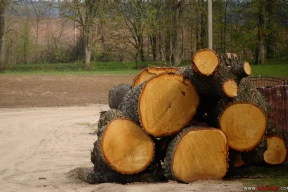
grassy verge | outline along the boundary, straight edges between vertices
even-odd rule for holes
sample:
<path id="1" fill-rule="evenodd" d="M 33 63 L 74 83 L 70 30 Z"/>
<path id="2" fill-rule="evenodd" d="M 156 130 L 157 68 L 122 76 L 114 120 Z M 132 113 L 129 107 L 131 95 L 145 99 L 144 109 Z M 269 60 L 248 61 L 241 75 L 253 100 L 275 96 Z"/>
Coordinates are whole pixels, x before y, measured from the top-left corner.
<path id="1" fill-rule="evenodd" d="M 79 61 L 78 63 L 68 63 L 46 64 L 18 64 L 10 65 L 8 69 L 1 74 L 20 75 L 81 75 L 96 75 L 111 74 L 120 75 L 125 74 L 130 75 L 134 75 L 138 74 L 140 70 L 146 67 L 153 66 L 163 66 L 163 63 L 151 62 L 140 62 L 137 64 L 134 62 L 91 62 L 91 70 L 84 70 L 82 65 Z M 264 65 L 251 65 L 252 69 L 252 76 L 265 76 L 284 77 L 288 77 L 288 61 L 272 61 Z M 192 63 L 189 61 L 183 61 L 181 67 Z"/>

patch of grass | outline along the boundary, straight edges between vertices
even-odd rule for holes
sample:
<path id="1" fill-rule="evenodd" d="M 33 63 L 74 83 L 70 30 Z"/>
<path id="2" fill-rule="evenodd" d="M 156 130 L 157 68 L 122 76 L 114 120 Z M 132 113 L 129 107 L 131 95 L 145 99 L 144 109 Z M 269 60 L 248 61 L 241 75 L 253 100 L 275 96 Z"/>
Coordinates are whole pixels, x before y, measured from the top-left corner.
<path id="1" fill-rule="evenodd" d="M 90 76 L 97 75 L 135 75 L 139 73 L 141 71 L 139 70 L 125 70 L 107 71 L 103 70 L 99 71 L 91 71 L 83 70 L 81 71 L 24 71 L 26 72 L 18 71 L 7 71 L 0 73 L 0 74 L 17 75 L 60 75 L 72 75 L 87 76 L 92 75 Z"/>
<path id="2" fill-rule="evenodd" d="M 274 65 L 251 65 L 252 71 L 252 76 L 265 76 L 282 77 L 288 77 L 288 65 L 286 64 L 276 64 Z"/>
<path id="3" fill-rule="evenodd" d="M 240 179 L 240 181 L 244 183 L 245 186 L 253 186 L 257 187 L 258 186 L 262 187 L 267 186 L 274 187 L 288 187 L 288 159 L 284 164 L 276 166 L 257 166 L 246 168 L 242 168 L 241 173 L 244 179 Z"/>
<path id="4" fill-rule="evenodd" d="M 151 66 L 163 66 L 166 64 L 159 62 L 148 61 L 146 62 L 138 62 L 138 65 L 134 62 L 91 62 L 91 69 L 87 70 L 83 69 L 83 64 L 80 62 L 71 63 L 43 64 L 18 64 L 10 65 L 8 69 L 1 74 L 22 75 L 83 75 L 96 75 L 113 74 L 120 75 L 124 74 L 131 75 L 135 75 L 139 73 L 141 69 Z M 288 77 L 288 61 L 278 60 L 272 60 L 263 65 L 251 65 L 252 69 L 252 76 L 265 76 L 284 77 Z M 183 61 L 180 66 L 190 65 L 192 61 Z"/>
<path id="5" fill-rule="evenodd" d="M 251 65 L 252 69 L 252 76 L 264 76 L 283 77 L 288 77 L 288 60 L 286 59 L 270 59 L 272 60 L 267 60 L 265 64 L 263 65 Z M 254 62 L 249 62 L 252 63 Z"/>

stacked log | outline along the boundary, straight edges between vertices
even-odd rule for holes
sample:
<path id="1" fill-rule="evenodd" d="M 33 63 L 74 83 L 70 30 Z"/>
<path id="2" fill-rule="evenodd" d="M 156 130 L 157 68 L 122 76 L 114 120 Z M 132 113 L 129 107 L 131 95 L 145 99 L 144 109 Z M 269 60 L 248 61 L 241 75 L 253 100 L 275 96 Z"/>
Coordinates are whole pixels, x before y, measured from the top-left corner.
<path id="1" fill-rule="evenodd" d="M 152 67 L 144 69 L 135 79 L 132 85 L 117 85 L 109 91 L 109 105 L 111 109 L 101 113 L 97 133 L 98 139 L 94 144 L 94 148 L 91 154 L 91 160 L 94 165 L 94 172 L 89 176 L 91 183 L 112 182 L 118 182 L 122 183 L 173 180 L 186 183 L 206 179 L 222 179 L 230 169 L 262 162 L 273 165 L 283 163 L 287 155 L 287 150 L 285 140 L 276 134 L 267 118 L 270 113 L 270 107 L 266 100 L 249 81 L 246 77 L 252 73 L 248 62 L 242 62 L 238 59 L 228 64 L 213 51 L 208 49 L 204 49 L 197 52 L 192 59 L 192 65 L 180 68 L 164 68 Z"/>

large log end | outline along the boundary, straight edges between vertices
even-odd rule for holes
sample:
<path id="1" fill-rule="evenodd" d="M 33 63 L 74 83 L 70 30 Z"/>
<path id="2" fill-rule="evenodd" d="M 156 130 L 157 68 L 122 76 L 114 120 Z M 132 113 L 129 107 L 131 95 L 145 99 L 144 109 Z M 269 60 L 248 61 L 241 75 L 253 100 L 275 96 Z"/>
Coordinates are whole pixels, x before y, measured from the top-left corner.
<path id="1" fill-rule="evenodd" d="M 122 118 L 118 118 L 110 122 L 106 127 L 103 133 L 101 140 L 101 150 L 105 160 L 114 170 L 123 174 L 133 174 L 138 173 L 146 169 L 152 161 L 154 156 L 154 144 L 151 138 L 135 123 L 128 119 Z"/>
<path id="2" fill-rule="evenodd" d="M 227 159 L 228 155 L 228 151 L 227 140 L 225 134 L 221 130 L 217 129 L 210 128 L 208 129 L 204 128 L 196 129 L 194 128 L 190 129 L 186 129 L 177 137 L 170 143 L 164 163 L 165 165 L 166 173 L 171 174 L 174 178 L 183 182 L 188 183 L 198 180 L 204 180 L 211 179 L 215 180 L 222 179 L 226 174 L 228 167 Z"/>
<path id="3" fill-rule="evenodd" d="M 196 112 L 199 103 L 199 99 L 198 94 L 195 88 L 192 83 L 188 80 L 184 79 L 183 76 L 176 74 L 163 74 L 155 77 L 149 80 L 144 86 L 139 99 L 139 111 L 140 121 L 142 125 L 146 132 L 152 135 L 157 137 L 169 135 L 179 132 L 191 121 Z"/>
<path id="4" fill-rule="evenodd" d="M 251 150 L 256 147 L 263 137 L 265 133 L 266 129 L 267 121 L 266 116 L 262 110 L 257 106 L 253 104 L 249 103 L 233 103 L 226 108 L 225 108 L 220 117 L 220 121 L 219 122 L 221 130 L 227 135 L 229 147 L 237 151 L 247 151 Z"/>

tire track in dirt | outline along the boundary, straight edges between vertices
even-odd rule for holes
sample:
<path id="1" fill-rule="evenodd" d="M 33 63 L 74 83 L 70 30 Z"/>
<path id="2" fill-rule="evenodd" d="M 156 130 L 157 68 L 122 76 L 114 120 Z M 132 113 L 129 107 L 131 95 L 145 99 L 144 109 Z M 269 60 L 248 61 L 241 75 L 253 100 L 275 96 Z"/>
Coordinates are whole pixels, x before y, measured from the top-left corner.
<path id="1" fill-rule="evenodd" d="M 38 108 L 0 109 L 0 192 L 7 192 L 14 191 L 41 192 L 60 191 L 66 192 L 77 191 L 81 192 L 102 191 L 121 191 L 125 192 L 160 191 L 216 191 L 242 191 L 242 184 L 238 182 L 218 181 L 201 181 L 190 184 L 182 184 L 174 182 L 164 183 L 155 183 L 149 184 L 143 183 L 139 183 L 124 185 L 109 183 L 95 185 L 91 185 L 82 182 L 76 178 L 72 170 L 78 167 L 91 167 L 90 156 L 90 152 L 96 139 L 96 135 L 88 134 L 94 132 L 88 125 L 94 124 L 98 121 L 100 111 L 108 109 L 108 105 L 92 105 L 94 106 L 78 107 Z"/>

